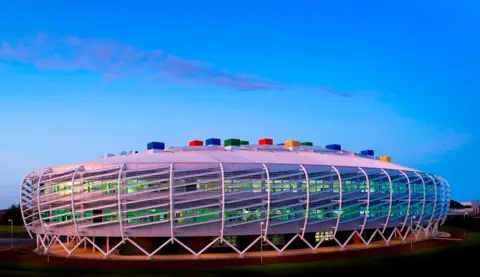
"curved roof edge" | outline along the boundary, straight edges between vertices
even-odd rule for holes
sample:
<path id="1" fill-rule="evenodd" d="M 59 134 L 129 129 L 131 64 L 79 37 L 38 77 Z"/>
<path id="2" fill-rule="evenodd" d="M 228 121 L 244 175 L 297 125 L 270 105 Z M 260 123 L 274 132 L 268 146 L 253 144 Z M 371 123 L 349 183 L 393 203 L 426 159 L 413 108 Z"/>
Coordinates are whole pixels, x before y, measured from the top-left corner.
<path id="1" fill-rule="evenodd" d="M 424 172 L 423 171 L 392 163 L 382 161 L 371 158 L 359 156 L 354 153 L 348 152 L 337 153 L 333 152 L 291 151 L 246 151 L 239 149 L 214 149 L 199 151 L 150 151 L 134 154 L 107 157 L 69 165 L 54 167 L 61 168 L 83 165 L 106 165 L 129 164 L 145 164 L 154 163 L 158 164 L 169 163 L 230 163 L 234 164 L 237 163 L 296 164 L 325 166 L 356 167 L 386 169 Z"/>

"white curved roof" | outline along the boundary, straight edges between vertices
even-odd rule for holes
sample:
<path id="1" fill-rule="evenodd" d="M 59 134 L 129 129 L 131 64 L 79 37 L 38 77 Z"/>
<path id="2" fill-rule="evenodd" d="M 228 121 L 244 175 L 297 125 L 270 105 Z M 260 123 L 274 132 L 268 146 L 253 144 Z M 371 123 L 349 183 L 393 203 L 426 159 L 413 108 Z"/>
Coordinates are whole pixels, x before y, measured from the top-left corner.
<path id="1" fill-rule="evenodd" d="M 317 151 L 301 149 L 290 151 L 285 149 L 248 147 L 234 148 L 235 149 L 219 147 L 210 149 L 202 148 L 195 149 L 189 148 L 180 148 L 168 149 L 164 151 L 153 151 L 151 150 L 141 153 L 108 157 L 77 164 L 78 165 L 86 165 L 90 164 L 103 165 L 155 163 L 221 163 L 254 163 L 277 164 L 329 165 L 353 167 L 376 168 L 411 171 L 418 171 L 418 170 L 391 163 L 385 162 L 371 158 L 359 156 L 351 152 Z"/>

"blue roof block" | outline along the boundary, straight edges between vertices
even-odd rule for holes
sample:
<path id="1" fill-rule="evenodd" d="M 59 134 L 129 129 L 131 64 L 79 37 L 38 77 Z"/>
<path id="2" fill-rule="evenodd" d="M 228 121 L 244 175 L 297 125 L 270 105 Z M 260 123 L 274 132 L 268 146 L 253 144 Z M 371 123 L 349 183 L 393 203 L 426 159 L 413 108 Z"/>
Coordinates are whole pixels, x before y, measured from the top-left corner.
<path id="1" fill-rule="evenodd" d="M 165 148 L 165 144 L 162 142 L 149 142 L 147 145 L 147 150 L 153 150 L 151 149 L 160 150 L 164 150 Z"/>
<path id="2" fill-rule="evenodd" d="M 207 146 L 220 146 L 221 144 L 221 140 L 217 138 L 208 138 L 210 139 L 206 139 L 205 144 Z"/>
<path id="3" fill-rule="evenodd" d="M 326 145 L 325 148 L 334 150 L 339 151 L 341 150 L 341 145 L 339 144 L 328 144 L 330 145 Z"/>
<path id="4" fill-rule="evenodd" d="M 361 155 L 370 156 L 374 156 L 374 150 L 362 150 L 360 153 Z"/>

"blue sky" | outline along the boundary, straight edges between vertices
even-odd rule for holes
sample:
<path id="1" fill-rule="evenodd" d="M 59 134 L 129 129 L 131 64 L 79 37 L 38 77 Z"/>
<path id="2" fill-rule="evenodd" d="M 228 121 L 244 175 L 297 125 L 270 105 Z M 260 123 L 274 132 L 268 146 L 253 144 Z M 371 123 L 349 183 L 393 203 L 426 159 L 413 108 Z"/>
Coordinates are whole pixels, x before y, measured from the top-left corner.
<path id="1" fill-rule="evenodd" d="M 3 4 L 0 13 L 0 209 L 18 201 L 18 188 L 21 178 L 33 169 L 88 160 L 109 152 L 117 153 L 123 150 L 144 150 L 148 141 L 162 141 L 171 146 L 185 145 L 192 139 L 239 137 L 253 141 L 266 136 L 281 142 L 288 139 L 310 140 L 316 144 L 341 143 L 344 148 L 357 151 L 372 147 L 379 155 L 392 155 L 394 162 L 442 175 L 451 182 L 453 198 L 459 200 L 480 199 L 480 189 L 476 183 L 474 165 L 479 154 L 477 144 L 479 136 L 478 92 L 480 88 L 480 32 L 479 3 L 471 1 L 269 1 L 122 1 L 96 1 L 11 1 Z"/>

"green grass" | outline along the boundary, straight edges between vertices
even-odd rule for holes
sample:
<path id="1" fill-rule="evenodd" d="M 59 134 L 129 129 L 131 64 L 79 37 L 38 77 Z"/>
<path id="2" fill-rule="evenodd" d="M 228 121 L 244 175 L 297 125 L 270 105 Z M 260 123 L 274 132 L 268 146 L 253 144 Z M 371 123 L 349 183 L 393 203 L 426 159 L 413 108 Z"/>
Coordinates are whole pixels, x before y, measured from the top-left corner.
<path id="1" fill-rule="evenodd" d="M 439 229 L 439 231 L 443 232 L 454 233 L 462 233 L 464 232 L 464 228 L 460 227 L 452 226 L 441 226 Z M 469 229 L 465 229 L 466 232 L 469 232 Z"/>
<path id="2" fill-rule="evenodd" d="M 13 226 L 14 235 L 15 234 L 22 234 L 27 233 L 27 231 L 24 226 Z M 0 233 L 9 233 L 10 235 L 11 230 L 11 226 L 9 225 L 0 225 Z"/>

